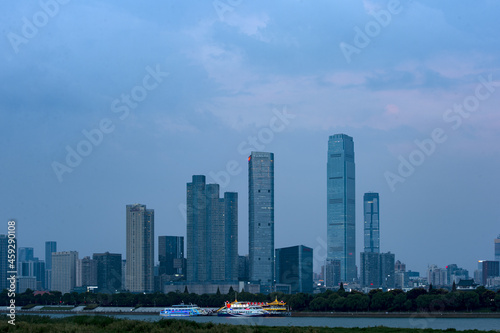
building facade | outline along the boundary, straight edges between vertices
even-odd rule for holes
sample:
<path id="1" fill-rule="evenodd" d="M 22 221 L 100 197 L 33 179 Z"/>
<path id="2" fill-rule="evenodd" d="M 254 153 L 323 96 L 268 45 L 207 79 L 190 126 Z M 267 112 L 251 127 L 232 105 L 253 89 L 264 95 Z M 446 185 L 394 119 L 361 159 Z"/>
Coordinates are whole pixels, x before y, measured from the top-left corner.
<path id="1" fill-rule="evenodd" d="M 52 254 L 53 252 L 57 252 L 57 243 L 54 241 L 46 241 L 45 244 L 45 266 L 47 270 L 53 269 L 52 268 Z"/>
<path id="2" fill-rule="evenodd" d="M 184 258 L 184 237 L 178 236 L 158 236 L 158 248 L 159 270 L 159 275 L 177 275 L 185 275 Z"/>
<path id="3" fill-rule="evenodd" d="M 498 236 L 494 241 L 494 249 L 495 261 L 499 261 L 500 263 L 500 235 L 498 235 Z"/>
<path id="4" fill-rule="evenodd" d="M 369 252 L 380 253 L 380 234 L 379 225 L 380 227 L 379 218 L 379 193 L 365 193 L 363 198 L 364 216 L 364 252 Z"/>
<path id="5" fill-rule="evenodd" d="M 341 281 L 341 270 L 340 261 L 338 260 L 326 260 L 324 268 L 324 284 L 326 288 L 334 288 L 338 287 Z"/>
<path id="6" fill-rule="evenodd" d="M 0 237 L 0 290 L 8 289 L 8 287 L 9 281 L 6 279 L 10 276 L 6 273 L 11 270 L 9 268 L 8 255 L 8 236 L 4 234 L 1 234 Z"/>
<path id="7" fill-rule="evenodd" d="M 350 282 L 356 279 L 355 238 L 355 167 L 354 144 L 352 137 L 342 134 L 336 134 L 329 137 L 328 146 L 327 181 L 327 258 L 331 260 L 339 260 L 341 264 L 341 277 L 342 281 Z"/>
<path id="8" fill-rule="evenodd" d="M 206 184 L 204 175 L 193 175 L 191 183 L 187 183 L 187 280 L 191 283 L 209 283 L 232 282 L 238 280 L 238 210 L 238 193 L 228 192 L 224 193 L 224 198 L 219 198 L 219 184 Z"/>
<path id="9" fill-rule="evenodd" d="M 262 293 L 270 293 L 274 284 L 274 179 L 274 154 L 267 152 L 252 152 L 248 159 L 249 209 L 249 277 L 252 282 L 260 284 Z"/>
<path id="10" fill-rule="evenodd" d="M 367 288 L 379 288 L 382 286 L 381 279 L 380 254 L 373 252 L 361 252 L 360 255 L 360 283 L 362 287 Z"/>
<path id="11" fill-rule="evenodd" d="M 154 288 L 154 209 L 146 209 L 146 205 L 136 204 L 126 205 L 126 258 L 127 262 L 126 281 L 126 289 L 131 292 L 153 292 Z"/>
<path id="12" fill-rule="evenodd" d="M 313 293 L 313 249 L 302 245 L 296 246 L 276 249 L 276 279 L 277 284 L 287 285 L 291 285 L 291 293 Z"/>
<path id="13" fill-rule="evenodd" d="M 97 286 L 97 262 L 96 262 L 88 256 L 77 260 L 76 267 L 76 287 Z"/>
<path id="14" fill-rule="evenodd" d="M 54 291 L 59 291 L 63 294 L 72 292 L 76 285 L 76 264 L 78 257 L 78 252 L 74 251 L 67 251 L 63 252 L 56 252 L 52 253 L 52 267 L 51 290 Z"/>
<path id="15" fill-rule="evenodd" d="M 500 276 L 500 265 L 499 261 L 494 261 L 480 260 L 478 264 L 481 271 L 481 284 L 484 286 L 488 285 L 488 279 L 494 278 Z"/>
<path id="16" fill-rule="evenodd" d="M 122 290 L 122 256 L 121 254 L 105 252 L 105 253 L 93 253 L 93 259 L 97 264 L 97 281 L 98 291 L 101 293 L 105 293 L 110 294 L 118 292 Z"/>

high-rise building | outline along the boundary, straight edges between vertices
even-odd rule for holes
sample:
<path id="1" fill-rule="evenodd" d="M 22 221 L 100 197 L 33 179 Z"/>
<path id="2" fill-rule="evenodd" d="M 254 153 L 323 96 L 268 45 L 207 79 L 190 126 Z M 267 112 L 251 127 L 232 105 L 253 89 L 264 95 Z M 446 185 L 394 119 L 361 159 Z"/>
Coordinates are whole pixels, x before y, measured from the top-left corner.
<path id="1" fill-rule="evenodd" d="M 271 293 L 274 282 L 274 174 L 274 154 L 267 152 L 252 152 L 248 159 L 249 195 L 249 272 L 250 280 L 261 285 L 261 291 L 264 293 Z"/>
<path id="2" fill-rule="evenodd" d="M 481 278 L 481 284 L 484 286 L 488 285 L 488 279 L 493 278 L 500 276 L 500 265 L 499 261 L 491 261 L 481 260 L 477 263 L 482 273 Z"/>
<path id="3" fill-rule="evenodd" d="M 72 292 L 75 287 L 76 283 L 76 262 L 78 258 L 78 252 L 74 251 L 67 251 L 63 252 L 56 252 L 52 253 L 52 268 L 51 291 L 59 291 L 63 294 Z"/>
<path id="4" fill-rule="evenodd" d="M 324 283 L 325 287 L 329 288 L 333 288 L 338 287 L 341 281 L 341 274 L 340 261 L 338 260 L 329 260 L 327 259 L 324 267 Z"/>
<path id="5" fill-rule="evenodd" d="M 146 205 L 136 204 L 126 205 L 126 257 L 127 262 L 126 281 L 126 287 L 129 292 L 152 292 L 154 289 L 154 209 L 146 209 Z"/>
<path id="6" fill-rule="evenodd" d="M 364 193 L 363 203 L 364 209 L 364 252 L 369 252 L 380 253 L 380 243 L 379 220 L 379 193 Z"/>
<path id="7" fill-rule="evenodd" d="M 187 281 L 195 283 L 216 283 L 234 281 L 238 281 L 238 248 L 237 229 L 238 217 L 237 206 L 238 198 L 237 193 L 228 192 L 224 193 L 224 198 L 219 198 L 219 184 L 205 184 L 205 176 L 199 175 L 193 175 L 191 183 L 187 183 Z"/>
<path id="8" fill-rule="evenodd" d="M 122 289 L 122 254 L 112 253 L 107 252 L 105 253 L 93 253 L 93 259 L 97 264 L 97 281 L 98 291 L 101 293 L 114 294 Z"/>
<path id="9" fill-rule="evenodd" d="M 0 290 L 3 290 L 8 288 L 9 281 L 6 279 L 10 276 L 6 273 L 11 270 L 10 268 L 9 270 L 8 253 L 8 236 L 4 234 L 1 234 L 0 237 Z M 15 267 L 15 265 L 12 266 Z"/>
<path id="10" fill-rule="evenodd" d="M 97 286 L 97 262 L 88 256 L 81 259 L 77 259 L 76 266 L 76 287 L 80 287 Z"/>
<path id="11" fill-rule="evenodd" d="M 291 293 L 313 293 L 313 249 L 302 245 L 284 248 L 276 249 L 276 276 L 277 284 L 287 284 L 291 285 Z"/>
<path id="12" fill-rule="evenodd" d="M 375 252 L 361 252 L 360 255 L 360 283 L 362 287 L 369 288 L 374 288 L 376 289 L 382 286 L 381 279 L 380 254 Z"/>
<path id="13" fill-rule="evenodd" d="M 393 289 L 395 285 L 395 254 L 389 252 L 387 253 L 380 253 L 380 261 L 381 281 L 382 287 L 385 288 Z"/>
<path id="14" fill-rule="evenodd" d="M 53 252 L 57 252 L 57 243 L 54 241 L 46 241 L 45 244 L 45 266 L 47 270 L 53 269 L 52 268 L 52 254 Z"/>
<path id="15" fill-rule="evenodd" d="M 184 259 L 184 237 L 178 236 L 158 236 L 158 248 L 159 270 L 159 275 L 173 275 L 177 274 L 181 275 L 185 274 Z"/>
<path id="16" fill-rule="evenodd" d="M 352 137 L 344 134 L 336 134 L 329 137 L 328 148 L 327 179 L 327 258 L 331 260 L 339 260 L 341 264 L 341 280 L 349 282 L 353 281 L 356 277 L 355 240 L 355 167 L 354 144 Z"/>
<path id="17" fill-rule="evenodd" d="M 249 259 L 248 255 L 244 255 L 246 256 L 239 256 L 238 265 L 239 266 L 238 271 L 238 280 L 241 281 L 248 281 L 249 279 Z"/>
<path id="18" fill-rule="evenodd" d="M 440 268 L 435 265 L 431 265 L 428 269 L 428 283 L 433 285 L 433 287 L 437 287 L 446 285 L 447 284 L 446 279 L 447 281 L 447 270 L 442 268 Z"/>
<path id="19" fill-rule="evenodd" d="M 18 251 L 18 262 L 23 262 L 34 261 L 34 249 L 31 247 L 20 247 Z"/>
<path id="20" fill-rule="evenodd" d="M 500 235 L 498 235 L 497 239 L 494 240 L 494 245 L 495 261 L 499 261 L 500 263 Z"/>

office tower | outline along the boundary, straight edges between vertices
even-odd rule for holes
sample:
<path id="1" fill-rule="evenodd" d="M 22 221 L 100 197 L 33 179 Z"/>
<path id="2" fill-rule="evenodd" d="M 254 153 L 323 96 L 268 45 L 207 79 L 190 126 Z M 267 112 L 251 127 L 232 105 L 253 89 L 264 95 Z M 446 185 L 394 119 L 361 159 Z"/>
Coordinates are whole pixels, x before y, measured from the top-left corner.
<path id="1" fill-rule="evenodd" d="M 136 204 L 126 205 L 126 258 L 127 262 L 126 281 L 126 287 L 129 292 L 152 292 L 154 289 L 154 209 L 146 209 L 146 205 Z"/>
<path id="2" fill-rule="evenodd" d="M 238 280 L 241 281 L 248 281 L 249 279 L 249 259 L 248 255 L 244 255 L 246 256 L 239 256 L 238 263 L 239 268 L 238 269 Z"/>
<path id="3" fill-rule="evenodd" d="M 200 282 L 215 283 L 223 281 L 237 281 L 238 275 L 237 226 L 237 204 L 238 198 L 237 193 L 224 192 L 224 198 L 219 198 L 219 184 L 205 184 L 205 176 L 199 175 L 193 175 L 191 183 L 187 183 L 187 280 L 191 282 Z"/>
<path id="4" fill-rule="evenodd" d="M 184 269 L 184 237 L 178 236 L 158 236 L 158 248 L 159 270 L 159 275 L 173 275 L 177 274 L 181 275 L 185 274 Z"/>
<path id="5" fill-rule="evenodd" d="M 13 271 L 9 268 L 10 263 L 8 261 L 8 236 L 4 234 L 1 234 L 0 237 L 0 291 L 8 288 L 9 283 L 7 279 L 10 275 L 6 273 L 9 271 Z"/>
<path id="6" fill-rule="evenodd" d="M 76 287 L 80 287 L 97 286 L 97 262 L 93 260 L 88 256 L 77 260 L 76 265 Z"/>
<path id="7" fill-rule="evenodd" d="M 24 262 L 33 261 L 34 259 L 34 249 L 31 247 L 20 247 L 18 251 L 18 262 Z"/>
<path id="8" fill-rule="evenodd" d="M 248 159 L 249 177 L 249 269 L 250 281 L 261 284 L 261 291 L 264 293 L 271 293 L 274 282 L 274 154 L 266 152 L 252 152 Z"/>
<path id="9" fill-rule="evenodd" d="M 395 288 L 400 289 L 406 288 L 408 286 L 409 280 L 408 272 L 406 272 L 406 265 L 398 260 L 395 263 Z"/>
<path id="10" fill-rule="evenodd" d="M 287 284 L 291 285 L 291 293 L 297 293 L 301 292 L 306 293 L 313 293 L 313 249 L 302 245 L 276 249 L 276 278 L 278 284 Z"/>
<path id="11" fill-rule="evenodd" d="M 101 293 L 106 293 L 110 294 L 115 293 L 121 291 L 122 287 L 122 255 L 120 254 L 106 252 L 106 253 L 93 253 L 93 259 L 97 264 L 97 281 L 98 291 Z"/>
<path id="12" fill-rule="evenodd" d="M 327 258 L 331 260 L 340 260 L 341 264 L 341 277 L 342 281 L 352 282 L 356 277 L 355 240 L 355 172 L 354 145 L 352 137 L 342 134 L 336 134 L 329 137 L 328 146 L 327 181 Z"/>
<path id="13" fill-rule="evenodd" d="M 383 288 L 393 289 L 395 284 L 395 255 L 389 252 L 387 253 L 380 253 L 380 262 L 381 280 L 381 284 Z"/>
<path id="14" fill-rule="evenodd" d="M 54 241 L 46 241 L 45 244 L 45 265 L 47 270 L 50 270 L 52 267 L 52 255 L 50 255 L 54 252 L 57 252 L 57 243 Z"/>
<path id="15" fill-rule="evenodd" d="M 340 260 L 329 260 L 327 259 L 324 267 L 324 283 L 325 287 L 329 288 L 333 288 L 338 287 L 341 281 L 341 267 Z"/>
<path id="16" fill-rule="evenodd" d="M 481 272 L 481 284 L 484 286 L 489 285 L 488 280 L 488 279 L 493 278 L 500 276 L 500 265 L 499 261 L 492 261 L 480 260 L 478 263 L 479 269 Z"/>
<path id="17" fill-rule="evenodd" d="M 446 285 L 447 276 L 447 272 L 446 269 L 440 268 L 435 265 L 431 265 L 428 269 L 428 283 L 433 285 L 433 287 L 440 287 Z"/>
<path id="18" fill-rule="evenodd" d="M 499 261 L 500 263 L 500 235 L 498 235 L 497 239 L 494 240 L 494 245 L 495 261 Z"/>
<path id="19" fill-rule="evenodd" d="M 369 252 L 380 253 L 380 243 L 379 220 L 379 193 L 365 193 L 363 198 L 364 214 L 364 252 Z"/>
<path id="20" fill-rule="evenodd" d="M 76 262 L 78 258 L 78 252 L 74 251 L 68 251 L 64 252 L 58 252 L 52 253 L 52 270 L 51 291 L 59 291 L 63 294 L 67 293 L 72 292 L 75 287 L 76 283 Z"/>
<path id="21" fill-rule="evenodd" d="M 380 254 L 375 252 L 361 252 L 360 255 L 360 283 L 362 287 L 369 288 L 378 288 L 382 286 L 381 279 L 381 269 L 380 265 L 381 263 Z"/>

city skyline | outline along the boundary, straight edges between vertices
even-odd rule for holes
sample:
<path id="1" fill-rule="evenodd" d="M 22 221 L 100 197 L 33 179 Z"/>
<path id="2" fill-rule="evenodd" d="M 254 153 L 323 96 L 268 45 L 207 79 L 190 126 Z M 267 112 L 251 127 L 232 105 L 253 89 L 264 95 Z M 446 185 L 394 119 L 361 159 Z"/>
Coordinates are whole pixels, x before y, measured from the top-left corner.
<path id="1" fill-rule="evenodd" d="M 232 2 L 223 14 L 209 2 L 153 2 L 154 7 L 130 2 L 106 3 L 91 1 L 61 3 L 55 15 L 47 15 L 42 3 L 3 2 L 0 6 L 1 45 L 0 124 L 3 146 L 0 183 L 2 205 L 0 221 L 16 220 L 19 247 L 35 247 L 36 256 L 43 258 L 44 241 L 57 240 L 58 250 L 78 250 L 82 257 L 106 252 L 126 254 L 126 240 L 108 235 L 125 235 L 125 204 L 141 202 L 155 208 L 157 235 L 185 235 L 185 184 L 193 174 L 206 174 L 208 183 L 219 183 L 223 192 L 239 192 L 238 253 L 245 254 L 248 248 L 248 200 L 246 163 L 251 151 L 270 151 L 275 153 L 275 249 L 303 244 L 315 250 L 315 271 L 325 258 L 327 207 L 325 192 L 327 136 L 343 132 L 354 138 L 356 146 L 356 234 L 357 254 L 363 244 L 361 195 L 370 191 L 378 192 L 383 201 L 383 229 L 380 252 L 392 252 L 413 271 L 424 272 L 431 263 L 441 267 L 453 263 L 472 272 L 480 259 L 493 259 L 491 239 L 499 233 L 498 208 L 500 117 L 500 46 L 496 16 L 500 3 L 415 0 L 400 0 L 395 8 L 388 8 L 389 1 L 254 1 Z M 49 19 L 31 32 L 34 17 Z M 141 182 L 130 184 L 130 179 L 140 174 Z"/>

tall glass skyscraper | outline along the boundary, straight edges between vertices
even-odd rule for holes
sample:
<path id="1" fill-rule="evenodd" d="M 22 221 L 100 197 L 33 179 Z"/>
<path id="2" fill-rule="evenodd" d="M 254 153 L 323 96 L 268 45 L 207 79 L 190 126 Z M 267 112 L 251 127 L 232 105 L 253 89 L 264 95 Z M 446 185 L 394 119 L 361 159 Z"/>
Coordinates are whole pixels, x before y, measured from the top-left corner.
<path id="1" fill-rule="evenodd" d="M 146 209 L 146 205 L 136 204 L 126 206 L 126 258 L 127 262 L 126 269 L 126 289 L 131 292 L 154 292 L 154 209 Z"/>
<path id="2" fill-rule="evenodd" d="M 184 237 L 180 236 L 158 236 L 158 243 L 159 275 L 165 274 L 170 275 L 181 274 L 185 274 L 183 265 L 184 257 Z"/>
<path id="3" fill-rule="evenodd" d="M 379 221 L 379 193 L 365 193 L 363 198 L 364 210 L 364 252 L 369 252 L 380 253 L 380 244 Z"/>
<path id="4" fill-rule="evenodd" d="M 249 175 L 249 275 L 252 282 L 260 283 L 261 287 L 261 292 L 268 293 L 272 291 L 272 287 L 274 283 L 274 154 L 267 152 L 252 152 L 248 159 Z"/>
<path id="5" fill-rule="evenodd" d="M 45 268 L 48 270 L 52 269 L 52 254 L 53 252 L 57 252 L 57 243 L 54 241 L 46 241 L 45 244 Z"/>
<path id="6" fill-rule="evenodd" d="M 205 282 L 210 283 L 233 282 L 238 280 L 238 231 L 237 227 L 238 221 L 238 193 L 230 192 L 224 193 L 224 198 L 219 198 L 219 184 L 205 184 L 205 175 L 193 175 L 191 183 L 187 183 L 187 281 L 192 282 Z"/>
<path id="7" fill-rule="evenodd" d="M 332 260 L 340 260 L 341 268 L 341 277 L 342 281 L 349 282 L 356 278 L 355 239 L 355 173 L 354 150 L 353 138 L 344 134 L 336 134 L 329 137 L 328 148 L 327 179 L 327 259 Z"/>

